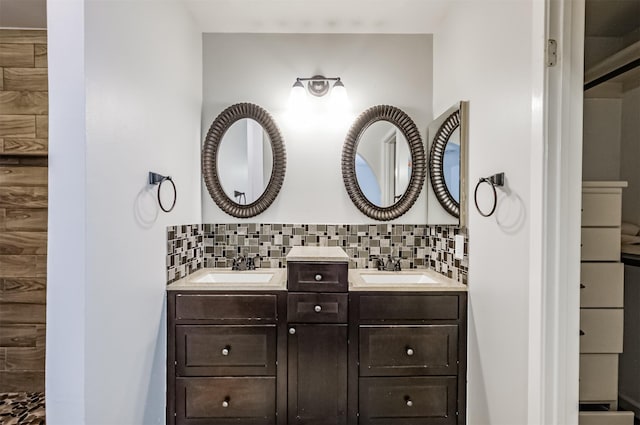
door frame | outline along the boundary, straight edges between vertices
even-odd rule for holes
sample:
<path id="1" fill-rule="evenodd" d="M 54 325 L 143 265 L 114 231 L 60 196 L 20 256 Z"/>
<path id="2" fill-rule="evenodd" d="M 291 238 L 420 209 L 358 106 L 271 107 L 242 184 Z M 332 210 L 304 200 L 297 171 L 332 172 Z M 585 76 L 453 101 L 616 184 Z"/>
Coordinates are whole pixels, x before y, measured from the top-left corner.
<path id="1" fill-rule="evenodd" d="M 532 229 L 542 229 L 538 236 L 531 235 L 536 249 L 532 249 L 531 266 L 531 283 L 541 282 L 530 286 L 529 395 L 528 424 L 578 425 L 579 328 L 580 235 L 582 171 L 582 152 L 584 33 L 585 0 L 545 0 L 545 27 L 544 42 L 546 50 L 547 40 L 554 39 L 557 44 L 557 62 L 545 68 L 545 86 L 541 106 L 544 110 L 542 123 L 544 146 L 540 153 L 543 157 L 542 181 L 537 181 L 532 175 L 532 189 L 541 191 L 542 206 L 539 226 L 532 226 Z"/>

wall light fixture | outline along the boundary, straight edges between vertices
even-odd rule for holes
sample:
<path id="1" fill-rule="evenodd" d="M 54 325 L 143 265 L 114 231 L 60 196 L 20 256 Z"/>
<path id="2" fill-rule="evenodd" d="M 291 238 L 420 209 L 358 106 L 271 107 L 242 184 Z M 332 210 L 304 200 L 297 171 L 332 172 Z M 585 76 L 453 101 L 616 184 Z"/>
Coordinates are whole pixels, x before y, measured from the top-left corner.
<path id="1" fill-rule="evenodd" d="M 346 89 L 340 78 L 341 77 L 325 77 L 321 75 L 317 75 L 309 78 L 297 78 L 292 88 L 291 95 L 291 100 L 295 106 L 303 103 L 308 93 L 316 97 L 322 97 L 331 92 L 331 103 L 338 106 L 347 104 L 348 100 Z M 330 82 L 334 82 L 332 88 Z M 306 89 L 303 83 L 306 82 Z"/>

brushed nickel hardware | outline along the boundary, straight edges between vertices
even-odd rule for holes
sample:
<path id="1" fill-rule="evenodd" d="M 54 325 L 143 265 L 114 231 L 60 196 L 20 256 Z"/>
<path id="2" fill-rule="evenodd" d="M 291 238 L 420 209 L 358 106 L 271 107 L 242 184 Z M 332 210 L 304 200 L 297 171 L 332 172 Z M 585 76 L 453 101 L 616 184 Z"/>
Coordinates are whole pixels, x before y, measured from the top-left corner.
<path id="1" fill-rule="evenodd" d="M 295 328 L 290 328 L 289 330 L 289 334 L 294 335 L 296 332 Z"/>
<path id="2" fill-rule="evenodd" d="M 406 350 L 406 354 L 409 356 L 413 356 L 414 354 L 414 350 L 412 348 L 408 347 Z"/>
<path id="3" fill-rule="evenodd" d="M 228 397 L 226 397 L 222 403 L 222 407 L 225 408 L 229 407 L 230 403 L 230 398 Z"/>
<path id="4" fill-rule="evenodd" d="M 224 356 L 228 356 L 230 353 L 230 346 L 226 346 L 221 350 L 221 354 Z"/>
<path id="5" fill-rule="evenodd" d="M 314 311 L 317 313 L 321 312 L 322 308 L 320 305 L 316 305 L 314 308 Z"/>
<path id="6" fill-rule="evenodd" d="M 316 274 L 315 276 L 315 280 L 317 281 L 321 281 L 323 277 L 321 274 Z"/>

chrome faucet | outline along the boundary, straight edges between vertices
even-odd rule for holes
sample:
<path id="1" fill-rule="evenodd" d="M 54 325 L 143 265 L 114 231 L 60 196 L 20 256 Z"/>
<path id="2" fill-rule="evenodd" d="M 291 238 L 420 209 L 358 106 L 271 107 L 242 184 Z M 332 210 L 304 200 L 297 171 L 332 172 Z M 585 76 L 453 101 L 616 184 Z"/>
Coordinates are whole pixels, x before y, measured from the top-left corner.
<path id="1" fill-rule="evenodd" d="M 380 271 L 401 271 L 401 262 L 400 258 L 393 259 L 391 255 L 388 255 L 386 263 L 384 257 L 380 256 L 376 261 L 377 269 Z"/>
<path id="2" fill-rule="evenodd" d="M 256 268 L 256 263 L 258 263 L 258 265 L 261 258 L 259 254 L 256 254 L 256 256 L 252 258 L 250 257 L 246 257 L 246 270 L 255 270 Z"/>
<path id="3" fill-rule="evenodd" d="M 247 258 L 241 254 L 240 254 L 232 259 L 232 270 L 236 270 L 239 271 L 243 270 L 247 270 Z"/>
<path id="4" fill-rule="evenodd" d="M 249 270 L 256 270 L 256 262 L 262 258 L 257 253 L 255 257 L 250 257 L 240 254 L 232 259 L 232 270 L 242 271 Z"/>

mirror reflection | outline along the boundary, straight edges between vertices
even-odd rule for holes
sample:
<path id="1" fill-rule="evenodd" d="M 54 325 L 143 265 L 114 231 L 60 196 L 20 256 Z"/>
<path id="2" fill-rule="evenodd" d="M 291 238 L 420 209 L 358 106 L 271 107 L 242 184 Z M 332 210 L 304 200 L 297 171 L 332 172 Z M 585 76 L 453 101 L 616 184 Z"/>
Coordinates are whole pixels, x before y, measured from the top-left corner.
<path id="1" fill-rule="evenodd" d="M 462 101 L 457 103 L 436 118 L 429 124 L 427 134 L 429 154 L 428 164 L 429 170 L 429 183 L 427 187 L 427 224 L 434 225 L 447 225 L 451 224 L 466 228 L 467 222 L 467 197 L 468 189 L 467 185 L 468 149 L 468 101 Z"/>
<path id="2" fill-rule="evenodd" d="M 244 118 L 233 123 L 225 133 L 220 144 L 217 163 L 217 167 L 220 183 L 226 195 L 240 205 L 247 205 L 253 203 L 264 193 L 271 176 L 273 165 L 273 157 L 270 138 L 261 125 L 255 120 L 248 118 Z"/>
<path id="3" fill-rule="evenodd" d="M 443 173 L 445 183 L 450 194 L 455 201 L 459 203 L 460 201 L 460 149 L 460 129 L 458 125 L 452 133 L 446 144 L 443 159 Z"/>
<path id="4" fill-rule="evenodd" d="M 357 148 L 355 168 L 357 182 L 365 197 L 373 204 L 380 207 L 388 207 L 396 203 L 400 199 L 407 189 L 412 172 L 411 155 L 409 144 L 401 131 L 393 124 L 387 121 L 382 120 L 373 123 L 361 134 Z"/>

